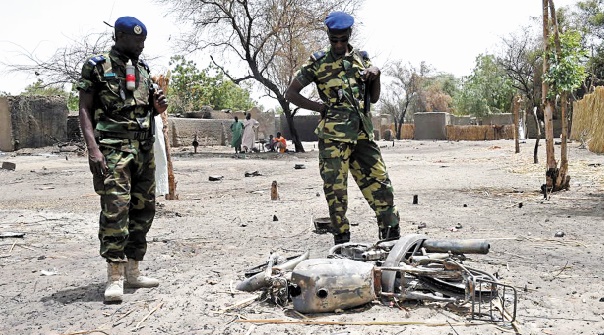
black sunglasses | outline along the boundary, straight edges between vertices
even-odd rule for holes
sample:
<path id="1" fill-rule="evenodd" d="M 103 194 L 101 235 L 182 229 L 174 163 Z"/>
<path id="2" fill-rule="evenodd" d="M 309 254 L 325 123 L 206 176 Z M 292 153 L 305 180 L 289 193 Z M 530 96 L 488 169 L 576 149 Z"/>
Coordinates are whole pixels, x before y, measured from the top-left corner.
<path id="1" fill-rule="evenodd" d="M 337 42 L 347 43 L 349 41 L 349 37 L 348 36 L 336 38 L 337 37 L 331 37 L 330 35 L 329 39 L 331 43 L 339 43 Z"/>

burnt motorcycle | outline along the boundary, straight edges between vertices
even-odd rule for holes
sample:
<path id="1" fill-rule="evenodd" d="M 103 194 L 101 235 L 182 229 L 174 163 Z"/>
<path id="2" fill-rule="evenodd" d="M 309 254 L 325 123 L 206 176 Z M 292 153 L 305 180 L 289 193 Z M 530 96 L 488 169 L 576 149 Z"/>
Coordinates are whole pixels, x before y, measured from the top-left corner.
<path id="1" fill-rule="evenodd" d="M 262 290 L 266 298 L 282 305 L 292 300 L 295 311 L 303 313 L 318 313 L 353 308 L 379 299 L 383 301 L 433 301 L 451 303 L 458 305 L 469 305 L 472 319 L 513 322 L 516 318 L 517 292 L 513 286 L 501 283 L 491 274 L 465 265 L 466 254 L 488 254 L 490 246 L 487 240 L 437 240 L 421 234 L 410 234 L 395 240 L 385 240 L 374 243 L 344 243 L 330 248 L 326 259 L 308 259 L 309 253 L 287 259 L 273 253 L 266 264 L 246 273 L 247 278 L 238 285 L 237 289 L 250 292 Z"/>

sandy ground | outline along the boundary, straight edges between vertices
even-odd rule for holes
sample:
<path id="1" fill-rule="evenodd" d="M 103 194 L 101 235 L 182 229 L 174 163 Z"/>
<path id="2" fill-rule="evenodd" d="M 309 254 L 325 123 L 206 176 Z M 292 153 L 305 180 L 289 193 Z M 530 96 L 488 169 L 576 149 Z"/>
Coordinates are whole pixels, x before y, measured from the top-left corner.
<path id="1" fill-rule="evenodd" d="M 291 304 L 283 308 L 259 301 L 241 304 L 255 295 L 232 290 L 248 268 L 264 262 L 271 251 L 290 257 L 310 249 L 312 259 L 325 257 L 332 244 L 332 235 L 313 233 L 312 218 L 328 215 L 318 171 L 316 143 L 306 143 L 307 153 L 278 155 L 270 152 L 235 157 L 227 147 L 202 148 L 194 155 L 191 148 L 179 148 L 172 153 L 179 201 L 160 200 L 156 219 L 148 237 L 150 243 L 142 270 L 162 280 L 156 289 L 127 289 L 123 304 L 104 305 L 105 262 L 98 255 L 97 223 L 99 208 L 85 157 L 58 151 L 58 148 L 24 149 L 15 153 L 0 153 L 0 160 L 16 163 L 16 171 L 0 169 L 0 232 L 25 232 L 24 238 L 0 238 L 0 334 L 9 334 L 318 334 L 565 334 L 604 334 L 603 198 L 602 157 L 569 143 L 571 190 L 554 194 L 546 201 L 538 190 L 544 179 L 545 164 L 532 164 L 533 140 L 521 145 L 521 154 L 514 154 L 514 141 L 481 142 L 409 141 L 381 142 L 402 217 L 401 234 L 422 233 L 435 238 L 488 238 L 492 250 L 486 255 L 469 255 L 468 264 L 493 274 L 518 289 L 518 332 L 506 324 L 471 321 L 466 310 L 435 302 L 407 302 L 402 310 L 377 303 L 341 313 L 302 315 L 294 314 Z M 374 215 L 351 179 L 349 215 L 353 241 L 376 241 L 378 231 Z M 270 187 L 273 180 L 278 181 L 280 200 L 270 201 Z M 283 323 L 277 321 L 326 323 L 334 320 L 338 325 Z M 268 323 L 246 323 L 241 320 L 273 319 Z M 246 171 L 258 171 L 262 176 L 244 177 Z M 545 163 L 545 147 L 540 146 L 540 161 Z M 209 181 L 209 176 L 223 176 L 222 181 Z M 295 164 L 303 164 L 307 169 L 294 169 Z M 413 196 L 417 195 L 420 203 L 412 205 Z M 564 237 L 553 237 L 557 232 L 564 232 Z M 399 323 L 374 325 L 379 322 Z"/>

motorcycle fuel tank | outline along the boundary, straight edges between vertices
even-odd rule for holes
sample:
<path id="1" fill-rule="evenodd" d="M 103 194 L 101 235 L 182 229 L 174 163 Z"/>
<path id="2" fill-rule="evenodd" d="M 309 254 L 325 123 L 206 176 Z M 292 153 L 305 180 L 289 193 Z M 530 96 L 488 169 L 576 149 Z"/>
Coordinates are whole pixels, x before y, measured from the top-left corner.
<path id="1" fill-rule="evenodd" d="M 291 293 L 294 309 L 302 313 L 311 313 L 332 312 L 338 309 L 346 309 L 356 307 L 370 302 L 376 299 L 374 284 L 374 264 L 344 259 L 311 259 L 303 261 L 296 266 L 292 272 L 291 283 L 294 288 Z"/>

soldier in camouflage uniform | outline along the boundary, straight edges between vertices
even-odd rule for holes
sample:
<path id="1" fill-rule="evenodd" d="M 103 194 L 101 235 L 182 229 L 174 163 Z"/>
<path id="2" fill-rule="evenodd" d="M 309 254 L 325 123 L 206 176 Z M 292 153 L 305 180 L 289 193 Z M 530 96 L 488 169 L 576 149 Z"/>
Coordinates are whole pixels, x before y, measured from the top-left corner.
<path id="1" fill-rule="evenodd" d="M 93 175 L 93 183 L 96 193 L 100 195 L 101 207 L 99 228 L 100 254 L 108 263 L 108 280 L 104 299 L 109 302 L 122 301 L 124 278 L 131 287 L 153 287 L 159 284 L 159 280 L 140 275 L 138 262 L 143 260 L 147 248 L 146 237 L 155 215 L 155 167 L 153 145 L 154 114 L 166 112 L 167 102 L 162 91 L 153 87 L 148 67 L 139 57 L 144 47 L 147 31 L 143 23 L 132 17 L 120 17 L 115 23 L 114 47 L 107 53 L 89 58 L 83 65 L 81 77 L 77 84 L 80 99 L 79 106 L 80 123 L 88 151 L 90 169 Z M 135 87 L 129 89 L 126 83 L 126 65 L 129 61 L 134 65 Z"/>
<path id="2" fill-rule="evenodd" d="M 377 218 L 380 239 L 399 238 L 399 213 L 394 203 L 392 186 L 378 145 L 374 142 L 373 128 L 368 104 L 377 102 L 380 94 L 380 70 L 371 64 L 366 52 L 354 49 L 348 42 L 354 21 L 353 17 L 343 12 L 333 12 L 327 16 L 325 21 L 331 46 L 322 51 L 315 52 L 296 74 L 286 92 L 286 98 L 299 107 L 319 112 L 322 118 L 315 132 L 319 138 L 319 153 L 320 173 L 324 183 L 324 191 L 328 206 L 336 245 L 350 241 L 350 231 L 349 222 L 346 216 L 347 206 L 347 182 L 349 169 Z M 309 100 L 300 94 L 302 88 L 314 82 L 322 102 Z M 365 93 L 369 94 L 370 99 L 365 99 Z"/>

